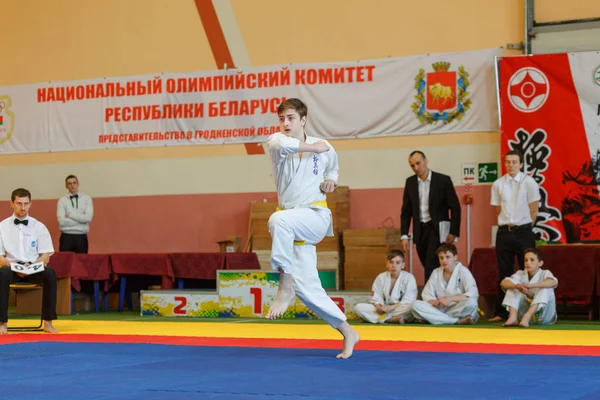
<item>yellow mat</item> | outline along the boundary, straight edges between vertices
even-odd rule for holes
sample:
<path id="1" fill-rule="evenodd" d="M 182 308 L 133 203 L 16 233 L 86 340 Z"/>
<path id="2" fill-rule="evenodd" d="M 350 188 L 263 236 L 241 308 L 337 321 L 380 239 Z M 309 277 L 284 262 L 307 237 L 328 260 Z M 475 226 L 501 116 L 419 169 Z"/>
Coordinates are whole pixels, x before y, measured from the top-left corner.
<path id="1" fill-rule="evenodd" d="M 340 339 L 340 333 L 326 325 L 268 323 L 212 322 L 153 322 L 115 321 L 84 321 L 58 320 L 53 325 L 63 334 L 150 335 L 182 337 L 250 338 L 311 339 Z M 388 326 L 354 325 L 355 329 L 359 332 L 362 340 L 379 341 L 443 342 L 462 343 L 546 345 L 577 346 L 600 346 L 600 335 L 598 331 L 586 330 L 547 330 L 515 328 L 502 329 L 433 327 L 405 326 Z M 31 324 L 32 320 L 10 320 L 8 326 Z"/>

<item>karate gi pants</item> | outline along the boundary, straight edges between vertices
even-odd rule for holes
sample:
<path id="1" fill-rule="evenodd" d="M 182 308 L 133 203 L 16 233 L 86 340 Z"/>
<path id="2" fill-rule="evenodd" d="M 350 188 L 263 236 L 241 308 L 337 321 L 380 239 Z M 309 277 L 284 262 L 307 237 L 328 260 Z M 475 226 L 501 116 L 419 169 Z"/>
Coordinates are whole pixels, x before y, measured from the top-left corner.
<path id="1" fill-rule="evenodd" d="M 471 315 L 475 323 L 479 317 L 477 299 L 468 298 L 443 309 L 438 308 L 425 301 L 417 300 L 413 305 L 412 312 L 415 318 L 427 321 L 428 322 L 433 325 L 452 324 L 456 324 L 459 319 Z"/>
<path id="2" fill-rule="evenodd" d="M 502 305 L 509 311 L 509 307 L 516 308 L 519 320 L 523 317 L 532 304 L 538 304 L 538 308 L 532 317 L 531 323 L 545 325 L 550 325 L 555 323 L 557 319 L 555 300 L 550 298 L 550 292 L 554 289 L 545 288 L 541 288 L 531 301 L 522 293 L 515 289 L 507 289 Z"/>
<path id="3" fill-rule="evenodd" d="M 298 208 L 294 209 L 277 211 L 270 218 L 268 224 L 272 239 L 271 266 L 273 270 L 277 270 L 292 275 L 294 288 L 298 297 L 303 303 L 334 328 L 338 328 L 346 320 L 346 316 L 326 293 L 322 286 L 318 275 L 317 264 L 316 245 L 325 237 L 331 225 L 331 210 L 324 209 Z"/>
<path id="4" fill-rule="evenodd" d="M 412 309 L 412 305 L 404 304 L 400 305 L 396 305 L 396 307 L 393 311 L 382 314 L 378 314 L 375 310 L 375 305 L 368 303 L 360 303 L 355 306 L 355 313 L 361 318 L 371 323 L 383 323 L 393 317 L 400 316 L 404 318 L 405 322 L 409 322 L 414 319 L 411 311 Z"/>

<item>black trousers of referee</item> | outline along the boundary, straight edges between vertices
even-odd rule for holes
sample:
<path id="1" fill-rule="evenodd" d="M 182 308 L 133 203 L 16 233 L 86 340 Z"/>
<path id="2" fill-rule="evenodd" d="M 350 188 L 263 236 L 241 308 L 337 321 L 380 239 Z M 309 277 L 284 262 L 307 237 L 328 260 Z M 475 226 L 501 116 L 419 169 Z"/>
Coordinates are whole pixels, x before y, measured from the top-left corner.
<path id="1" fill-rule="evenodd" d="M 498 288 L 498 293 L 495 306 L 495 315 L 504 319 L 508 319 L 508 312 L 502 305 L 504 297 L 504 292 L 500 286 L 501 281 L 510 276 L 514 273 L 514 260 L 516 255 L 521 270 L 524 269 L 524 250 L 530 248 L 536 248 L 536 239 L 531 224 L 516 226 L 499 226 L 496 238 L 496 256 L 499 275 Z"/>
<path id="2" fill-rule="evenodd" d="M 51 321 L 57 319 L 56 307 L 57 303 L 57 280 L 55 271 L 50 267 L 46 267 L 43 271 L 27 276 L 21 277 L 11 270 L 8 266 L 0 267 L 0 323 L 6 323 L 8 320 L 8 309 L 10 286 L 11 283 L 23 282 L 40 283 L 43 285 L 42 303 L 42 319 L 46 321 Z"/>
<path id="3" fill-rule="evenodd" d="M 420 261 L 424 268 L 425 285 L 427 283 L 433 271 L 440 266 L 437 250 L 440 245 L 439 231 L 435 228 L 433 223 L 430 221 L 426 223 L 421 223 L 420 228 L 420 236 L 419 241 L 416 245 L 417 253 Z"/>
<path id="4" fill-rule="evenodd" d="M 73 234 L 61 233 L 59 241 L 59 251 L 69 251 L 77 253 L 88 254 L 88 241 L 87 234 Z"/>

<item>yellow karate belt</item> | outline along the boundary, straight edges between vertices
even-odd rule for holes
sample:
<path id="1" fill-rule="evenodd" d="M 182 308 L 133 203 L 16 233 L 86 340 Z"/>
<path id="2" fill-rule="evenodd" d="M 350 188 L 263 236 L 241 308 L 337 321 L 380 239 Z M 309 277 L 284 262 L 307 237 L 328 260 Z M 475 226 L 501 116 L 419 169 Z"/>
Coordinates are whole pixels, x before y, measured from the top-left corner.
<path id="1" fill-rule="evenodd" d="M 320 200 L 322 201 L 317 201 L 310 204 L 312 206 L 317 206 L 321 207 L 328 208 L 327 201 L 325 200 Z M 304 246 L 306 242 L 303 240 L 295 240 L 293 245 Z M 284 209 L 277 207 L 275 212 L 284 210 Z"/>
<path id="2" fill-rule="evenodd" d="M 384 322 L 388 320 L 386 319 L 389 319 L 388 313 L 381 313 L 377 320 L 378 324 L 379 322 L 383 323 Z"/>

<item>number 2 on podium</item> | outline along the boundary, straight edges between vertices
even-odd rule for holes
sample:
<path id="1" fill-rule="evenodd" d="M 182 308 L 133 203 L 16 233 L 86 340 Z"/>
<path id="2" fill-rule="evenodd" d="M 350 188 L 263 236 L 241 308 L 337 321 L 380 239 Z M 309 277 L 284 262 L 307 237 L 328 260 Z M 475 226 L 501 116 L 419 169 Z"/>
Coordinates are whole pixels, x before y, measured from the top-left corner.
<path id="1" fill-rule="evenodd" d="M 250 294 L 254 297 L 253 312 L 255 314 L 262 315 L 262 289 L 260 288 L 250 288 Z"/>

